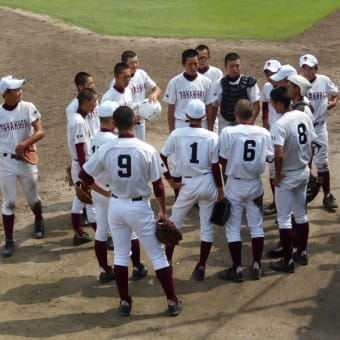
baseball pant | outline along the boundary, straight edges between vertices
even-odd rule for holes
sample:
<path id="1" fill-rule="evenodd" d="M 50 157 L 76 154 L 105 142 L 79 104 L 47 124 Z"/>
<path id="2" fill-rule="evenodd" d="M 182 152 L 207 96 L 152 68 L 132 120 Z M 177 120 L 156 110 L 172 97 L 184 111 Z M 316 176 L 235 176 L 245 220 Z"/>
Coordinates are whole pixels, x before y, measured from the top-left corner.
<path id="1" fill-rule="evenodd" d="M 327 125 L 325 121 L 324 123 L 320 123 L 315 126 L 315 131 L 318 137 L 317 136 L 317 141 L 321 146 L 321 147 L 318 151 L 313 157 L 313 161 L 316 167 L 318 172 L 324 172 L 329 170 L 328 165 L 328 151 L 329 147 L 328 142 L 328 134 Z"/>

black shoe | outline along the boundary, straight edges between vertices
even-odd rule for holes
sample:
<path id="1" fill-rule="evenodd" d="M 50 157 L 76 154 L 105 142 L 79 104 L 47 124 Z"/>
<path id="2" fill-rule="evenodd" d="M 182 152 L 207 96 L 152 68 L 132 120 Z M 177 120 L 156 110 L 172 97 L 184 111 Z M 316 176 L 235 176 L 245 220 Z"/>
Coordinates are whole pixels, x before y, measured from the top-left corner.
<path id="1" fill-rule="evenodd" d="M 308 265 L 308 258 L 307 254 L 302 254 L 304 255 L 298 254 L 297 250 L 296 252 L 293 253 L 293 260 L 301 265 Z"/>
<path id="2" fill-rule="evenodd" d="M 15 250 L 15 245 L 13 240 L 11 239 L 7 239 L 4 248 L 1 250 L 3 258 L 4 257 L 8 257 L 12 256 L 12 255 Z"/>
<path id="3" fill-rule="evenodd" d="M 283 260 L 279 260 L 281 261 L 273 262 L 269 262 L 269 266 L 272 270 L 277 271 L 288 273 L 294 273 L 295 271 L 295 269 L 294 262 L 288 263 L 290 264 L 285 264 Z"/>
<path id="4" fill-rule="evenodd" d="M 33 234 L 33 236 L 35 239 L 39 239 L 43 238 L 45 234 L 45 230 L 44 221 L 43 219 L 39 220 L 36 220 L 35 222 L 35 226 Z"/>
<path id="5" fill-rule="evenodd" d="M 324 197 L 323 201 L 323 205 L 326 210 L 333 211 L 333 209 L 339 208 L 335 201 L 337 200 L 335 198 L 331 193 Z"/>
<path id="6" fill-rule="evenodd" d="M 168 300 L 168 312 L 170 316 L 175 316 L 179 315 L 182 309 L 182 302 L 178 300 L 178 302 L 176 303 L 172 300 Z"/>
<path id="7" fill-rule="evenodd" d="M 279 258 L 283 256 L 283 252 L 282 251 L 283 249 L 280 242 L 277 242 L 279 243 L 275 246 L 269 249 L 266 253 L 267 257 L 272 258 Z"/>
<path id="8" fill-rule="evenodd" d="M 113 250 L 114 250 L 113 240 L 111 236 L 110 235 L 107 239 L 107 249 L 112 251 Z"/>
<path id="9" fill-rule="evenodd" d="M 99 280 L 101 283 L 105 283 L 113 281 L 115 278 L 114 273 L 112 267 L 108 267 L 108 271 L 100 273 Z"/>
<path id="10" fill-rule="evenodd" d="M 148 271 L 148 267 L 145 265 L 141 263 L 141 267 L 139 269 L 135 267 L 133 269 L 132 275 L 131 279 L 134 280 L 139 280 L 143 278 L 147 275 Z"/>
<path id="11" fill-rule="evenodd" d="M 85 231 L 82 235 L 76 234 L 74 235 L 73 240 L 73 245 L 77 246 L 83 244 L 83 243 L 87 243 L 92 241 L 92 239 Z"/>
<path id="12" fill-rule="evenodd" d="M 276 214 L 277 212 L 275 202 L 273 202 L 270 204 L 265 208 L 264 207 L 263 214 L 267 216 Z"/>
<path id="13" fill-rule="evenodd" d="M 260 266 L 259 268 L 255 267 L 251 267 L 251 274 L 252 280 L 259 280 L 261 278 L 262 274 L 262 269 Z"/>
<path id="14" fill-rule="evenodd" d="M 195 270 L 194 268 L 193 274 L 194 278 L 198 281 L 200 281 L 204 280 L 205 274 L 205 268 L 204 266 L 196 265 Z"/>
<path id="15" fill-rule="evenodd" d="M 126 301 L 121 301 L 118 310 L 118 312 L 120 316 L 129 316 L 132 308 L 132 302 L 130 303 Z"/>
<path id="16" fill-rule="evenodd" d="M 227 280 L 235 282 L 243 282 L 244 280 L 243 274 L 242 271 L 241 271 L 237 273 L 231 266 L 231 268 L 218 272 L 218 277 L 224 280 Z"/>

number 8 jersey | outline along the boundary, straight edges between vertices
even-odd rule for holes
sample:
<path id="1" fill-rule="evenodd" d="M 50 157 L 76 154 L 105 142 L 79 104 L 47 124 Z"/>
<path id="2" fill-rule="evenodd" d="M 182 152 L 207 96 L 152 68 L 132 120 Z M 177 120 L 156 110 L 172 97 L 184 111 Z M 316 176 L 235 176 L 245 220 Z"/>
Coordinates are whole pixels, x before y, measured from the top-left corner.
<path id="1" fill-rule="evenodd" d="M 287 112 L 278 120 L 272 126 L 270 131 L 274 145 L 280 145 L 284 147 L 282 170 L 283 172 L 300 169 L 306 166 L 310 161 L 312 157 L 312 142 L 316 140 L 317 138 L 311 118 L 303 112 L 296 110 Z"/>
<path id="2" fill-rule="evenodd" d="M 242 124 L 239 124 L 235 126 L 228 126 L 223 129 L 220 135 L 219 142 L 219 153 L 221 157 L 227 160 L 227 164 L 225 174 L 238 179 L 247 180 L 252 180 L 257 178 L 264 172 L 266 161 L 272 162 L 274 156 L 274 152 L 270 134 L 266 129 L 259 126 Z"/>

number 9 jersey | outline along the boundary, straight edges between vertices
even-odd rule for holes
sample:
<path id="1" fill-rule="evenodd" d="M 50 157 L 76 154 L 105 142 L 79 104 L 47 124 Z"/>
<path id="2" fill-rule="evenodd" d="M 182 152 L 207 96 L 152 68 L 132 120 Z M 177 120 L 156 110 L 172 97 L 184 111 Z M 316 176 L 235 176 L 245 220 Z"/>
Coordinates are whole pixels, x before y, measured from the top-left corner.
<path id="1" fill-rule="evenodd" d="M 226 176 L 231 176 L 238 179 L 247 180 L 252 180 L 257 178 L 264 172 L 266 160 L 270 162 L 274 159 L 274 152 L 270 134 L 269 131 L 262 127 L 253 125 L 239 124 L 235 126 L 227 126 L 222 131 L 219 138 L 219 153 L 221 157 L 227 160 L 227 164 L 225 172 Z"/>

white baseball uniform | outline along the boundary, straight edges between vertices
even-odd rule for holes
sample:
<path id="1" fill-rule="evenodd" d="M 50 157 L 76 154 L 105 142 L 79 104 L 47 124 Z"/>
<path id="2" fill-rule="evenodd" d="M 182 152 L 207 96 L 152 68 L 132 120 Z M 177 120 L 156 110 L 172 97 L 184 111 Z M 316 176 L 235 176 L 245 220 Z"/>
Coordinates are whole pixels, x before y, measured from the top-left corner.
<path id="1" fill-rule="evenodd" d="M 84 143 L 85 160 L 89 158 L 91 154 L 91 139 L 89 127 L 88 122 L 80 113 L 75 112 L 69 115 L 69 120 L 67 126 L 67 138 L 68 146 L 70 154 L 72 160 L 71 167 L 71 172 L 73 183 L 79 182 L 79 173 L 81 168 L 77 158 L 76 146 L 75 145 L 80 143 Z M 87 215 L 88 219 L 91 223 L 95 222 L 95 210 L 93 205 L 88 205 L 83 203 L 74 195 L 71 213 L 82 214 L 84 206 L 86 207 Z"/>
<path id="2" fill-rule="evenodd" d="M 269 131 L 262 127 L 253 125 L 239 124 L 235 126 L 229 126 L 223 129 L 219 138 L 219 156 L 228 161 L 227 162 L 225 173 L 227 176 L 227 182 L 225 188 L 225 197 L 231 202 L 231 213 L 226 226 L 226 235 L 229 243 L 241 241 L 241 237 L 240 232 L 243 208 L 245 208 L 247 213 L 247 218 L 251 233 L 251 238 L 264 237 L 262 209 L 260 205 L 263 193 L 263 187 L 260 175 L 264 172 L 266 161 L 273 161 L 274 152 Z M 256 199 L 260 200 L 257 204 Z"/>
<path id="3" fill-rule="evenodd" d="M 216 133 L 197 127 L 185 127 L 172 131 L 161 150 L 162 154 L 167 157 L 173 156 L 176 166 L 176 171 L 182 178 L 182 182 L 184 185 L 181 189 L 172 209 L 171 219 L 179 230 L 182 227 L 185 216 L 194 204 L 198 203 L 199 207 L 200 221 L 200 240 L 206 242 L 213 242 L 213 224 L 209 221 L 211 214 L 217 195 L 217 189 L 212 172 L 212 164 L 218 163 L 218 137 Z"/>
<path id="4" fill-rule="evenodd" d="M 100 152 L 96 152 L 83 166 L 84 170 L 91 176 L 95 177 L 104 172 L 108 175 L 108 179 L 112 194 L 109 204 L 109 212 L 108 214 L 109 224 L 115 247 L 115 253 L 114 264 L 120 266 L 128 266 L 130 251 L 130 237 L 131 231 L 135 231 L 146 252 L 153 264 L 154 269 L 157 270 L 168 266 L 168 262 L 160 244 L 155 236 L 155 221 L 149 198 L 150 194 L 149 181 L 154 182 L 160 179 L 162 174 L 166 169 L 157 152 L 152 146 L 143 142 L 136 138 L 118 138 L 102 146 Z"/>
<path id="5" fill-rule="evenodd" d="M 211 81 L 206 77 L 198 73 L 196 78 L 193 81 L 189 80 L 181 73 L 170 80 L 167 86 L 163 99 L 163 101 L 169 104 L 175 105 L 175 110 L 174 114 L 175 122 L 175 128 L 185 127 L 189 125 L 189 121 L 187 117 L 185 111 L 188 104 L 191 99 L 199 99 L 207 105 L 212 103 L 214 99 L 213 87 Z M 202 121 L 203 126 L 206 126 L 206 120 Z"/>
<path id="6" fill-rule="evenodd" d="M 263 102 L 269 103 L 268 104 L 268 109 L 269 111 L 268 116 L 269 126 L 272 126 L 276 120 L 278 120 L 281 116 L 281 114 L 277 113 L 273 106 L 271 101 L 270 94 L 274 87 L 273 86 L 270 82 L 266 82 L 263 87 L 261 94 L 260 100 Z"/>
<path id="7" fill-rule="evenodd" d="M 329 113 L 327 108 L 328 102 L 328 96 L 337 96 L 339 93 L 338 87 L 331 81 L 329 77 L 322 75 L 316 74 L 316 79 L 311 83 L 312 87 L 307 93 L 307 97 L 311 103 L 314 108 L 313 117 L 314 115 L 314 121 L 315 131 L 318 136 L 318 141 L 322 143 L 322 147 L 318 153 L 313 157 L 313 161 L 316 166 L 318 171 L 321 172 L 328 171 L 328 139 L 327 120 Z"/>
<path id="8" fill-rule="evenodd" d="M 100 129 L 100 123 L 98 113 L 98 102 L 97 105 L 93 112 L 89 113 L 85 118 L 87 121 L 90 133 L 91 139 Z M 67 121 L 69 121 L 70 117 L 70 115 L 74 114 L 77 110 L 79 106 L 79 102 L 76 96 L 70 103 L 67 107 L 66 110 Z"/>
<path id="9" fill-rule="evenodd" d="M 138 109 L 141 104 L 146 97 L 148 91 L 150 91 L 156 87 L 157 85 L 145 71 L 141 69 L 137 69 L 134 75 L 132 76 L 128 87 L 131 91 L 133 102 L 137 109 Z M 145 120 L 140 120 L 139 123 L 135 127 L 135 131 L 136 137 L 142 140 L 145 140 Z M 115 82 L 115 78 L 111 82 L 109 89 L 114 87 Z"/>
<path id="10" fill-rule="evenodd" d="M 303 112 L 296 110 L 284 113 L 282 117 L 273 124 L 270 131 L 274 145 L 278 145 L 283 146 L 283 160 L 281 173 L 284 177 L 279 185 L 275 187 L 275 199 L 277 211 L 277 217 L 280 229 L 291 229 L 291 213 L 294 213 L 296 223 L 301 224 L 308 221 L 306 210 L 306 189 L 309 179 L 310 170 L 308 166 L 312 156 L 312 142 L 316 140 L 316 136 L 311 118 Z"/>
<path id="11" fill-rule="evenodd" d="M 32 123 L 41 118 L 41 115 L 32 102 L 20 101 L 15 109 L 9 111 L 5 109 L 3 105 L 0 106 L 0 184 L 2 197 L 3 201 L 2 206 L 2 214 L 7 215 L 13 215 L 15 208 L 17 189 L 17 180 L 20 181 L 25 197 L 29 206 L 33 208 L 35 204 L 41 200 L 38 194 L 38 169 L 36 165 L 32 165 L 20 160 L 16 160 L 16 154 L 15 149 L 18 144 L 32 135 L 33 130 Z"/>

